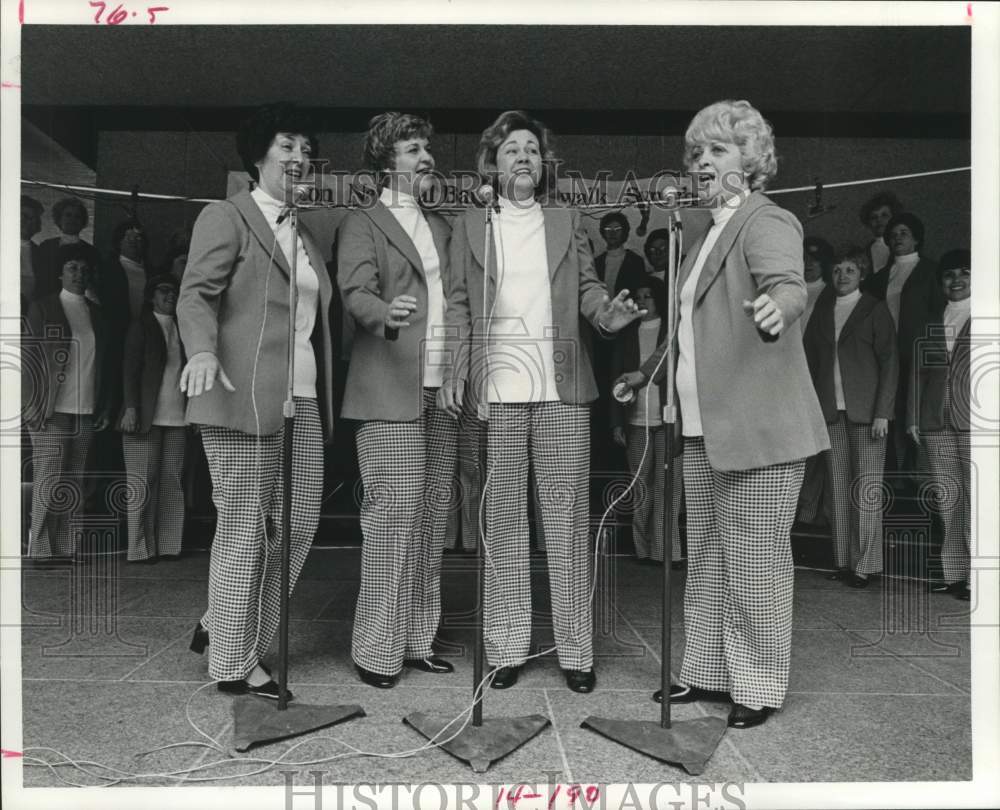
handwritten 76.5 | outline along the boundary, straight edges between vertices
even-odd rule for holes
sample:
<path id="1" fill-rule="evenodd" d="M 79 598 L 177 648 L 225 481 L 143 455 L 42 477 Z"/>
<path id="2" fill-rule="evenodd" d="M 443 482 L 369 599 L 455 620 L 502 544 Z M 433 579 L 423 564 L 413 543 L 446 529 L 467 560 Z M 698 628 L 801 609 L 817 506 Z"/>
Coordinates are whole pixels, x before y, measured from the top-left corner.
<path id="1" fill-rule="evenodd" d="M 108 25 L 118 25 L 124 22 L 130 17 L 136 17 L 139 12 L 126 10 L 121 4 L 118 4 L 115 8 L 108 13 L 103 22 Z M 102 17 L 107 7 L 107 3 L 97 0 L 90 0 L 89 5 L 93 8 L 98 9 L 94 17 L 94 22 L 99 25 L 102 21 Z M 149 24 L 156 24 L 156 13 L 168 11 L 170 7 L 162 6 L 155 6 L 144 9 L 148 15 L 148 20 Z"/>

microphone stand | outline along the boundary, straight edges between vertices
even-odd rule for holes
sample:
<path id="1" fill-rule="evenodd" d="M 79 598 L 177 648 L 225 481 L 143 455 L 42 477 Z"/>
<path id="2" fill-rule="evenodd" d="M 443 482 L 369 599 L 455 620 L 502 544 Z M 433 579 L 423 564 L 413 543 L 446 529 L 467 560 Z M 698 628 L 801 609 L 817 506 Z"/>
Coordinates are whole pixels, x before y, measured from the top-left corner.
<path id="1" fill-rule="evenodd" d="M 286 215 L 290 220 L 291 236 L 290 273 L 289 277 L 286 397 L 283 407 L 281 581 L 280 590 L 278 683 L 279 695 L 276 705 L 269 699 L 246 695 L 234 700 L 234 748 L 243 753 L 255 744 L 275 741 L 299 735 L 357 717 L 365 716 L 364 710 L 358 705 L 331 706 L 296 703 L 289 706 L 287 689 L 290 573 L 290 534 L 292 499 L 292 456 L 295 413 L 294 398 L 295 327 L 297 300 L 298 207 L 293 201 L 279 220 L 279 225 Z"/>
<path id="2" fill-rule="evenodd" d="M 518 749 L 549 725 L 548 717 L 538 714 L 513 718 L 483 719 L 483 697 L 489 683 L 483 683 L 484 655 L 485 548 L 486 522 L 485 510 L 480 510 L 484 517 L 479 523 L 479 539 L 476 556 L 477 590 L 473 671 L 473 704 L 471 721 L 456 734 L 451 728 L 459 720 L 417 712 L 404 717 L 404 722 L 433 742 L 444 736 L 444 741 L 436 744 L 457 758 L 467 762 L 475 773 L 484 773 L 490 765 Z M 483 314 L 486 331 L 482 341 L 484 362 L 477 417 L 480 422 L 479 461 L 482 489 L 480 497 L 486 499 L 489 403 L 488 397 L 489 371 L 488 359 L 489 323 L 488 293 L 491 261 L 494 242 L 493 227 L 494 203 L 490 202 L 487 207 L 484 247 Z"/>
<path id="3" fill-rule="evenodd" d="M 626 746 L 666 763 L 678 764 L 693 776 L 702 773 L 726 731 L 727 723 L 723 717 L 706 716 L 680 722 L 672 722 L 670 699 L 671 645 L 671 555 L 674 527 L 672 510 L 673 496 L 674 433 L 677 420 L 675 401 L 675 331 L 679 313 L 676 287 L 681 229 L 680 213 L 674 209 L 669 224 L 669 260 L 664 311 L 667 317 L 666 382 L 666 396 L 663 404 L 663 425 L 665 444 L 663 516 L 665 560 L 663 566 L 662 598 L 661 677 L 662 701 L 659 721 L 627 721 L 589 716 L 581 725 Z"/>

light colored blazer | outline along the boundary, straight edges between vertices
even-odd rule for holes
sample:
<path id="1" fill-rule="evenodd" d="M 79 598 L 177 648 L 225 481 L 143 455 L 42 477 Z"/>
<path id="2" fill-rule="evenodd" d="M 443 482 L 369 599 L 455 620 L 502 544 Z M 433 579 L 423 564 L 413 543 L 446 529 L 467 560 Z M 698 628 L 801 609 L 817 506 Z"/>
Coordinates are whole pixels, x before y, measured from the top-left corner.
<path id="1" fill-rule="evenodd" d="M 830 424 L 838 419 L 834 379 L 834 359 L 839 360 L 847 417 L 852 422 L 870 424 L 875 418 L 894 419 L 898 369 L 895 327 L 887 305 L 870 294 L 863 293 L 841 329 L 839 339 L 835 341 L 835 303 L 837 297 L 833 287 L 827 287 L 818 298 L 804 336 L 804 346 L 810 370 L 825 419 Z"/>
<path id="2" fill-rule="evenodd" d="M 592 401 L 599 396 L 592 363 L 592 328 L 585 321 L 597 328 L 598 314 L 608 292 L 595 271 L 591 250 L 578 212 L 569 208 L 544 207 L 543 211 L 555 341 L 553 356 L 558 395 L 563 403 L 581 405 Z M 451 243 L 451 279 L 446 289 L 447 305 L 446 320 L 455 341 L 454 361 L 445 369 L 445 379 L 463 383 L 478 378 L 486 331 L 483 307 L 483 289 L 487 276 L 484 267 L 485 210 L 468 208 L 454 225 Z M 497 272 L 495 251 L 491 251 L 488 279 L 488 302 L 495 301 Z M 479 384 L 470 385 L 466 395 L 476 402 L 479 392 Z"/>
<path id="3" fill-rule="evenodd" d="M 247 433 L 265 435 L 275 433 L 282 427 L 282 408 L 287 392 L 288 302 L 290 268 L 281 248 L 274 245 L 275 235 L 248 191 L 242 191 L 227 200 L 209 204 L 201 211 L 195 224 L 177 306 L 179 332 L 188 357 L 207 350 L 215 354 L 236 390 L 230 394 L 217 380 L 211 391 L 188 400 L 187 422 L 226 427 Z M 333 438 L 331 333 L 330 314 L 332 287 L 320 250 L 301 220 L 298 231 L 319 281 L 319 305 L 311 341 L 317 366 L 317 402 L 326 442 Z"/>
<path id="4" fill-rule="evenodd" d="M 341 291 L 344 309 L 356 322 L 341 414 L 343 418 L 358 420 L 413 421 L 421 413 L 428 298 L 429 294 L 423 266 L 418 250 L 390 210 L 380 201 L 370 208 L 353 210 L 341 223 L 337 239 L 337 280 Z M 440 214 L 424 212 L 438 253 L 443 287 L 447 287 L 450 227 Z M 384 323 L 390 302 L 398 295 L 411 295 L 417 299 L 417 310 L 407 319 L 411 325 L 386 334 Z"/>
<path id="5" fill-rule="evenodd" d="M 802 459 L 829 448 L 828 434 L 806 362 L 799 319 L 805 308 L 807 293 L 803 276 L 802 229 L 797 219 L 759 192 L 753 192 L 726 224 L 706 260 L 696 285 L 693 314 L 696 371 L 700 412 L 706 449 L 711 467 L 723 471 L 746 470 Z M 778 340 L 766 343 L 742 307 L 742 300 L 752 300 L 766 292 L 782 311 L 785 327 Z M 682 289 L 700 252 L 704 234 L 690 246 L 678 274 L 677 289 Z M 643 364 L 642 371 L 649 377 L 666 347 L 662 347 Z"/>

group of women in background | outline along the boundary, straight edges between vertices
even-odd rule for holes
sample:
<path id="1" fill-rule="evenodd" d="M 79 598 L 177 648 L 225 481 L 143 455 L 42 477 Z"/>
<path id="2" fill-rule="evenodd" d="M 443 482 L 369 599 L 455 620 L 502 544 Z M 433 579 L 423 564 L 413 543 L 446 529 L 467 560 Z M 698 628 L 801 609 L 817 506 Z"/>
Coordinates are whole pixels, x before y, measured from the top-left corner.
<path id="1" fill-rule="evenodd" d="M 664 351 L 674 351 L 688 517 L 688 575 L 684 601 L 686 647 L 680 675 L 667 700 L 729 700 L 731 727 L 762 724 L 782 704 L 788 684 L 793 578 L 790 533 L 806 459 L 832 446 L 832 472 L 846 487 L 880 468 L 889 422 L 897 411 L 899 351 L 892 316 L 893 298 L 918 296 L 893 275 L 882 298 L 859 290 L 868 265 L 863 254 L 848 250 L 833 264 L 834 284 L 817 298 L 804 343 L 800 319 L 809 301 L 798 220 L 763 194 L 777 167 L 772 127 L 747 101 L 723 101 L 699 111 L 685 134 L 685 165 L 703 179 L 699 190 L 713 222 L 687 253 L 676 280 L 680 312 L 675 336 L 653 322 L 666 278 L 608 290 L 598 273 L 577 211 L 545 204 L 554 182 L 555 154 L 549 129 L 523 111 L 505 112 L 482 133 L 476 167 L 495 192 L 496 209 L 469 208 L 451 225 L 419 204 L 420 189 L 434 166 L 429 121 L 393 111 L 372 118 L 364 143 L 365 163 L 380 179 L 378 199 L 347 214 L 337 236 L 337 285 L 355 330 L 341 416 L 357 422 L 358 459 L 364 485 L 361 581 L 354 621 L 351 656 L 363 683 L 391 689 L 404 667 L 442 675 L 454 668 L 432 649 L 441 614 L 440 559 L 455 465 L 458 418 L 471 412 L 487 424 L 481 510 L 486 571 L 484 636 L 492 688 L 513 687 L 530 655 L 532 610 L 527 513 L 528 468 L 533 469 L 546 544 L 556 655 L 570 690 L 589 693 L 595 686 L 588 495 L 590 405 L 597 396 L 592 344 L 628 332 L 616 349 L 619 382 L 638 390 L 654 382 L 656 405 L 635 418 L 619 438 L 634 448 L 652 432 L 652 458 L 662 467 L 662 427 L 649 417 L 663 401 Z M 207 610 L 195 629 L 191 649 L 209 652 L 208 671 L 223 691 L 277 697 L 277 687 L 263 661 L 278 623 L 282 413 L 289 370 L 293 381 L 291 588 L 297 580 L 319 523 L 323 446 L 333 438 L 331 284 L 314 237 L 302 223 L 294 240 L 287 205 L 318 153 L 316 136 L 301 110 L 281 103 L 260 109 L 240 128 L 236 146 L 255 187 L 204 208 L 195 225 L 181 288 L 161 278 L 146 285 L 148 308 L 132 319 L 123 360 L 129 382 L 120 416 L 132 477 L 161 483 L 157 509 L 169 511 L 175 489 L 164 484 L 184 420 L 199 427 L 210 470 L 218 519 L 211 554 Z M 960 359 L 945 368 L 917 369 L 904 419 L 942 471 L 968 462 L 968 399 L 962 400 Z M 836 510 L 837 575 L 856 583 L 881 569 L 876 517 L 853 509 L 849 493 Z M 943 275 L 946 355 L 957 359 L 967 338 L 968 261 L 955 260 Z M 99 395 L 85 412 L 62 415 L 47 398 L 38 430 L 58 436 L 110 418 Z M 122 261 L 118 300 L 135 302 L 128 261 Z M 955 538 L 969 537 L 957 501 L 951 524 Z M 149 543 L 145 519 L 137 513 L 129 531 Z M 86 307 L 75 304 L 69 326 L 74 338 Z M 289 367 L 288 321 L 294 323 L 294 365 Z M 73 296 L 73 264 L 69 261 L 62 288 Z M 79 368 L 87 369 L 87 340 L 79 340 Z"/>

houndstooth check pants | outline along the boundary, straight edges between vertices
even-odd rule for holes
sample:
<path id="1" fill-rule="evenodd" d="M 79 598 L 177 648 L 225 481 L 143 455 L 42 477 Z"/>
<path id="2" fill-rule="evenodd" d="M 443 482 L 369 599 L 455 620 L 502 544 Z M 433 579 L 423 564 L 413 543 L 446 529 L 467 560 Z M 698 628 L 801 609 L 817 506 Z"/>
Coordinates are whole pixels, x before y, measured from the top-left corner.
<path id="1" fill-rule="evenodd" d="M 182 426 L 163 426 L 153 425 L 146 434 L 122 434 L 122 442 L 126 473 L 129 479 L 128 494 L 128 560 L 142 560 L 161 555 L 179 555 L 181 551 L 185 508 L 183 486 L 181 481 L 187 430 Z"/>
<path id="2" fill-rule="evenodd" d="M 883 569 L 883 549 L 881 485 L 883 481 L 886 450 L 886 437 L 871 438 L 871 424 L 850 422 L 844 411 L 840 411 L 836 422 L 828 424 L 831 447 L 827 459 L 833 506 L 833 542 L 835 563 L 838 568 L 850 568 L 860 575 L 881 573 Z"/>
<path id="3" fill-rule="evenodd" d="M 44 559 L 55 556 L 72 557 L 76 550 L 74 519 L 83 506 L 82 476 L 93 434 L 93 417 L 89 414 L 83 415 L 55 412 L 41 430 L 29 430 L 32 444 L 32 499 L 30 536 L 28 554 L 31 558 Z"/>
<path id="4" fill-rule="evenodd" d="M 267 651 L 279 623 L 281 574 L 282 502 L 283 480 L 281 466 L 283 431 L 261 437 L 222 427 L 201 425 L 201 434 L 213 486 L 213 499 L 217 512 L 217 524 L 211 552 L 208 591 L 208 608 L 201 623 L 210 633 L 209 675 L 215 680 L 236 680 L 246 677 Z M 323 481 L 323 455 L 321 422 L 315 399 L 296 397 L 292 455 L 292 479 L 289 596 L 294 587 L 318 527 Z"/>
<path id="5" fill-rule="evenodd" d="M 363 536 L 360 589 L 355 612 L 352 641 L 352 660 L 366 670 L 392 676 L 401 671 L 403 660 L 429 657 L 442 612 L 440 578 L 444 538 L 449 512 L 456 508 L 456 420 L 435 405 L 436 388 L 424 388 L 422 415 L 412 422 L 363 421 L 357 431 L 358 458 L 365 492 L 360 514 Z"/>
<path id="6" fill-rule="evenodd" d="M 591 581 L 588 510 L 589 435 L 589 408 L 558 402 L 489 405 L 486 501 L 485 644 L 490 667 L 520 665 L 528 655 L 531 637 L 531 589 L 527 497 L 529 453 L 535 474 L 545 538 L 553 616 L 554 635 L 560 667 L 567 669 L 585 669 L 593 665 L 593 617 L 589 594 Z"/>
<path id="7" fill-rule="evenodd" d="M 627 428 L 627 457 L 629 469 L 632 475 L 637 477 L 635 486 L 637 491 L 631 499 L 633 503 L 632 529 L 636 555 L 639 559 L 652 559 L 663 562 L 664 557 L 663 514 L 664 492 L 665 435 L 663 426 L 648 428 L 629 424 Z M 672 560 L 681 560 L 681 545 L 677 519 L 680 511 L 683 491 L 683 455 L 673 458 L 672 519 Z M 647 432 L 649 439 L 644 462 L 643 455 Z"/>
<path id="8" fill-rule="evenodd" d="M 685 684 L 711 690 L 730 692 L 735 702 L 779 708 L 784 700 L 789 675 L 794 574 L 790 540 L 790 532 L 804 469 L 804 460 L 739 471 L 721 471 L 711 468 L 702 437 L 685 437 L 684 477 L 687 508 L 688 572 L 684 598 L 685 650 L 679 680 Z"/>

